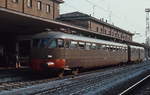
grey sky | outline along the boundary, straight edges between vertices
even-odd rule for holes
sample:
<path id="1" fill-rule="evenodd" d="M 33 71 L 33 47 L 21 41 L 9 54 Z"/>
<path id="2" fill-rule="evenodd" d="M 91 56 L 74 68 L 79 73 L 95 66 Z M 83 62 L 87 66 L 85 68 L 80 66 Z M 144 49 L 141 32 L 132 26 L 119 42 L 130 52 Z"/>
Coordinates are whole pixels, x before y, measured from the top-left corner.
<path id="1" fill-rule="evenodd" d="M 89 14 L 92 14 L 93 16 L 93 8 L 94 4 L 98 6 L 95 7 L 94 17 L 99 18 L 104 18 L 108 20 L 110 19 L 110 13 L 111 15 L 111 23 L 114 23 L 114 25 L 118 26 L 123 29 L 131 31 L 133 34 L 136 30 L 136 32 L 142 34 L 140 35 L 135 35 L 134 40 L 134 41 L 141 42 L 145 42 L 145 34 L 146 20 L 145 22 L 146 17 L 145 8 L 150 8 L 150 0 L 64 0 L 65 2 L 65 3 L 61 5 L 61 10 L 60 8 L 61 13 L 65 13 L 69 12 L 78 11 Z M 89 1 L 93 3 L 91 4 L 88 2 L 86 1 Z"/>

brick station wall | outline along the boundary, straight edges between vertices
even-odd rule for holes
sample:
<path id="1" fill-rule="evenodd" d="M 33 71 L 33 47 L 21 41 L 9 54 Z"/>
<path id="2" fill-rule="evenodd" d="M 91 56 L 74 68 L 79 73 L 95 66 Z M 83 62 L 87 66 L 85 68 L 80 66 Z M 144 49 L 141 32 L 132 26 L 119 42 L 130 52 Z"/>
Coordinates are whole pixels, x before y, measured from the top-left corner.
<path id="1" fill-rule="evenodd" d="M 51 1 L 53 0 L 32 0 L 32 5 L 31 7 L 27 6 L 27 0 L 16 0 L 19 2 L 13 2 L 13 0 L 0 0 L 0 7 L 4 7 L 8 9 L 20 12 L 31 15 L 40 17 L 50 19 L 54 19 L 58 17 L 59 15 L 59 3 L 57 2 Z M 41 10 L 38 10 L 38 2 L 40 1 L 41 3 Z M 46 10 L 47 5 L 51 6 L 50 7 L 50 11 L 48 13 Z"/>
<path id="2" fill-rule="evenodd" d="M 0 0 L 0 7 L 6 7 L 6 0 Z"/>

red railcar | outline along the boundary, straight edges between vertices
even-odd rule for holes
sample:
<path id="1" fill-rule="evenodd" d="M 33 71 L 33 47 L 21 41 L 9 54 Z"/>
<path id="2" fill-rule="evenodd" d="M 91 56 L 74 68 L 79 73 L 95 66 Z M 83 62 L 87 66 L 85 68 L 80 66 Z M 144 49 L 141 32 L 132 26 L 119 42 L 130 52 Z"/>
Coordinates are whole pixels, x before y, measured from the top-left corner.
<path id="1" fill-rule="evenodd" d="M 132 61 L 143 60 L 144 58 L 144 51 L 142 47 L 134 46 L 129 46 L 125 44 L 122 44 L 103 40 L 91 38 L 80 36 L 69 34 L 58 32 L 44 32 L 33 36 L 32 41 L 31 60 L 31 68 L 36 71 L 43 71 L 49 69 L 54 70 L 52 69 L 59 70 L 66 70 L 70 69 L 71 71 L 72 69 L 87 68 L 99 67 L 103 66 L 114 65 L 128 62 L 129 60 Z M 137 49 L 140 54 L 140 56 L 138 53 L 138 57 L 134 58 L 133 59 L 134 54 L 137 55 L 136 53 L 131 54 L 133 48 L 139 48 Z"/>

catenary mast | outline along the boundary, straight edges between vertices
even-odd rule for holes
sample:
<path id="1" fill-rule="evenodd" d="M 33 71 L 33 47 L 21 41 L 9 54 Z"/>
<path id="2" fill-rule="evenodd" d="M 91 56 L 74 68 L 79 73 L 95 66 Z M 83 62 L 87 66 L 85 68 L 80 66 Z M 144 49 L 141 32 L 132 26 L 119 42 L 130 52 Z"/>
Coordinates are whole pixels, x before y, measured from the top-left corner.
<path id="1" fill-rule="evenodd" d="M 149 16 L 150 8 L 146 8 L 145 10 L 146 14 L 146 34 L 145 32 L 146 40 L 146 45 L 150 46 L 150 21 Z"/>

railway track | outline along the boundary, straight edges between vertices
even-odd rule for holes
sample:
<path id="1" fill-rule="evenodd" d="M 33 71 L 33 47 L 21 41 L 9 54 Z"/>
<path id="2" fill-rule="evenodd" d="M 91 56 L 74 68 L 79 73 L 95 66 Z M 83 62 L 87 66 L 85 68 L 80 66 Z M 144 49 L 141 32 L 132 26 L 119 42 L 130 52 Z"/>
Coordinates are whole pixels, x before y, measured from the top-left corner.
<path id="1" fill-rule="evenodd" d="M 20 74 L 19 70 L 16 74 L 16 71 L 14 72 L 15 71 L 11 72 L 12 71 L 8 72 L 8 71 L 1 74 L 3 75 L 0 75 L 0 86 L 1 84 L 0 88 L 0 92 L 2 90 L 9 90 L 10 88 L 19 88 L 15 86 L 18 86 L 23 87 L 38 83 L 46 82 L 56 80 L 60 78 L 52 76 L 50 75 L 49 77 L 48 75 L 46 76 L 32 75 L 35 73 L 29 72 L 21 72 Z M 87 74 L 95 72 L 99 72 L 102 71 L 101 72 L 111 69 L 119 68 L 115 66 L 114 67 L 104 68 L 99 69 L 101 70 L 92 71 L 89 72 L 85 71 L 79 74 L 78 76 L 81 75 Z M 62 79 L 66 78 L 73 77 L 73 75 L 67 75 Z M 126 65 L 125 65 L 121 67 L 126 67 Z M 13 86 L 14 84 L 14 87 Z"/>
<path id="2" fill-rule="evenodd" d="M 142 79 L 130 87 L 119 94 L 119 95 L 150 95 L 150 84 L 149 86 L 150 82 L 149 84 L 150 79 L 150 75 L 148 75 Z M 146 88 L 149 89 L 147 92 L 143 90 L 146 90 L 143 88 L 146 84 L 148 87 Z M 148 84 L 149 85 L 147 85 L 147 84 Z M 139 93 L 139 91 L 140 91 L 140 92 Z M 141 93 L 142 94 L 140 94 L 140 93 Z"/>
<path id="3" fill-rule="evenodd" d="M 29 80 L 30 77 L 28 76 L 32 76 L 32 71 L 29 69 L 21 69 L 17 70 L 13 69 L 15 70 L 5 70 L 1 71 L 0 69 L 0 84 L 8 82 L 10 83 L 11 82 L 22 81 Z"/>
<path id="4" fill-rule="evenodd" d="M 69 78 L 73 78 L 75 76 L 73 75 L 67 75 L 65 76 L 61 79 L 57 77 L 51 77 L 47 79 L 46 77 L 46 79 L 36 80 L 31 79 L 33 80 L 27 80 L 23 81 L 25 80 L 18 81 L 14 82 L 16 81 L 12 82 L 14 81 L 8 82 L 4 82 L 0 83 L 1 87 L 0 85 L 0 91 L 4 91 L 14 89 L 20 88 L 33 85 L 37 84 L 44 83 L 52 81 L 60 80 Z M 107 70 L 116 68 L 117 69 L 116 67 L 109 67 L 111 68 L 106 68 L 99 70 L 87 72 L 80 73 L 79 75 L 76 76 L 84 75 L 96 72 L 103 72 Z"/>
<path id="5" fill-rule="evenodd" d="M 109 81 L 111 77 L 112 79 L 114 74 L 116 76 L 120 77 L 118 76 L 124 73 L 124 72 L 131 71 L 131 69 L 128 69 L 121 71 L 121 68 L 120 70 L 112 71 L 111 71 L 108 73 L 96 74 L 92 74 L 92 78 L 91 76 L 84 76 L 84 79 L 83 77 L 79 78 L 78 77 L 71 80 L 77 80 L 66 84 L 65 83 L 57 87 L 52 88 L 47 90 L 48 91 L 43 91 L 36 93 L 33 94 L 38 95 L 57 95 L 61 94 L 63 95 L 62 93 L 66 93 L 64 95 L 82 95 L 86 93 L 90 90 L 98 87 L 99 89 L 99 87 L 102 88 L 104 87 L 104 89 L 106 84 L 107 86 L 107 83 L 112 83 Z M 139 69 L 137 66 L 136 69 L 134 72 L 131 73 L 134 73 L 138 71 Z M 92 92 L 91 92 L 87 95 L 92 95 Z M 117 81 L 117 78 L 113 79 L 115 80 L 116 79 Z"/>
<path id="6" fill-rule="evenodd" d="M 70 75 L 71 76 L 64 76 L 66 77 L 62 79 L 54 78 L 48 79 L 35 81 L 23 82 L 10 83 L 2 84 L 0 88 L 0 92 L 4 92 L 2 93 L 0 93 L 0 95 L 3 95 L 4 93 L 7 95 L 12 95 L 12 93 L 14 93 L 20 95 L 22 94 L 20 93 L 29 93 L 26 95 L 30 94 L 41 95 L 57 94 L 56 95 L 63 93 L 64 93 L 67 95 L 72 95 L 77 94 L 81 95 L 90 90 L 93 88 L 98 87 L 102 87 L 109 83 L 111 83 L 111 81 L 109 81 L 109 79 L 114 77 L 114 75 L 117 76 L 113 79 L 116 80 L 119 76 L 124 77 L 120 75 L 123 75 L 123 73 L 130 71 L 133 73 L 137 73 L 136 72 L 145 68 L 146 68 L 146 64 L 139 64 L 137 65 L 130 65 L 130 67 L 126 66 L 107 69 L 96 71 L 87 72 L 79 74 L 78 76 L 74 76 Z M 124 76 L 128 76 L 128 74 L 124 75 Z M 134 72 L 131 70 L 135 69 Z"/>

